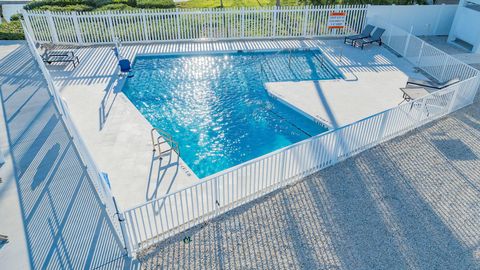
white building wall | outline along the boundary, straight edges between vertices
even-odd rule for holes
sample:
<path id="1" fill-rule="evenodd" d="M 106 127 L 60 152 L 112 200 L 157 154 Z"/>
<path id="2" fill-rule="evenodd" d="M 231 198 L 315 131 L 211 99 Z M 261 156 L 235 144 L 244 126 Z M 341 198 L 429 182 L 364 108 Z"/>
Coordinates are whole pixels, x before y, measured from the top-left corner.
<path id="1" fill-rule="evenodd" d="M 452 41 L 458 38 L 472 45 L 473 46 L 472 53 L 480 53 L 480 10 L 472 10 L 474 9 L 464 7 L 465 3 L 465 0 L 461 0 L 453 22 L 451 30 L 449 34 L 449 41 Z M 468 2 L 473 2 L 480 5 L 480 1 L 470 0 Z"/>
<path id="2" fill-rule="evenodd" d="M 375 5 L 369 6 L 367 14 L 367 22 L 376 17 L 381 17 L 398 26 L 406 30 L 410 30 L 413 26 L 413 34 L 418 35 L 448 35 L 458 6 L 456 5 L 444 5 L 386 5 L 379 6 Z"/>
<path id="3" fill-rule="evenodd" d="M 24 4 L 5 4 L 3 5 L 2 6 L 2 13 L 3 19 L 4 17 L 6 21 L 10 22 L 10 20 L 11 16 L 21 12 L 20 11 L 23 9 Z"/>

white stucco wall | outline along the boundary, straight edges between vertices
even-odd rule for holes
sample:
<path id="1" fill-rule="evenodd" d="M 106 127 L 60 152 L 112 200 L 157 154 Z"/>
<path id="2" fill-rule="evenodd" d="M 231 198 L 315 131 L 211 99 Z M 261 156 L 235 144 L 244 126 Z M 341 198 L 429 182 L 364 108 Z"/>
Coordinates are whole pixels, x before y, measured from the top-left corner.
<path id="1" fill-rule="evenodd" d="M 377 16 L 386 19 L 387 21 L 404 29 L 409 30 L 413 27 L 413 34 L 418 35 L 448 35 L 458 6 L 454 5 L 397 5 L 375 6 L 371 5 L 369 8 L 367 14 L 367 21 Z"/>
<path id="2" fill-rule="evenodd" d="M 453 22 L 451 30 L 449 34 L 449 41 L 452 41 L 458 38 L 462 40 L 467 42 L 473 46 L 472 52 L 476 53 L 480 53 L 480 11 L 464 7 L 465 1 L 461 0 Z M 475 2 L 480 5 L 480 1 L 468 0 L 471 2 Z"/>
<path id="3" fill-rule="evenodd" d="M 5 4 L 3 5 L 2 6 L 2 16 L 8 21 L 10 21 L 10 17 L 15 14 L 20 13 L 20 12 L 23 8 L 24 4 Z"/>

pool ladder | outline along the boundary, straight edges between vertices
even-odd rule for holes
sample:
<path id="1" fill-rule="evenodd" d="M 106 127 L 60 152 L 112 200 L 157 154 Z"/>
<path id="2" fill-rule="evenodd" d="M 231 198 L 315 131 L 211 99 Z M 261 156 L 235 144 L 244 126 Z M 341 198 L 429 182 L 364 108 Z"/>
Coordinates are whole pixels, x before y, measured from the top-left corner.
<path id="1" fill-rule="evenodd" d="M 176 152 L 179 157 L 180 155 L 180 151 L 179 144 L 175 141 L 173 140 L 172 136 L 168 133 L 160 129 L 153 128 L 151 131 L 151 137 L 153 150 L 155 153 L 158 149 L 158 153 L 159 157 L 164 153 L 167 153 L 172 151 L 172 150 Z M 158 133 L 159 137 L 155 135 L 155 132 Z M 162 148 L 166 148 L 166 149 L 162 151 Z"/>

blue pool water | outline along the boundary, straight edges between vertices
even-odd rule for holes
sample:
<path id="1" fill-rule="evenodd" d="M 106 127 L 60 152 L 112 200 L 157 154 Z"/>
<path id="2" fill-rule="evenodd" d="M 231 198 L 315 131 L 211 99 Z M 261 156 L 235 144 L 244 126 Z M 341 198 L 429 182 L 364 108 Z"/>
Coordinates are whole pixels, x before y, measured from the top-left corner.
<path id="1" fill-rule="evenodd" d="M 326 129 L 269 96 L 264 87 L 264 82 L 332 79 L 340 76 L 327 60 L 323 61 L 320 50 L 312 51 L 276 52 L 247 52 L 200 55 L 177 55 L 137 57 L 134 63 L 134 77 L 128 78 L 123 89 L 124 93 L 153 126 L 169 132 L 179 144 L 182 158 L 200 179 L 207 176 L 326 131 Z"/>

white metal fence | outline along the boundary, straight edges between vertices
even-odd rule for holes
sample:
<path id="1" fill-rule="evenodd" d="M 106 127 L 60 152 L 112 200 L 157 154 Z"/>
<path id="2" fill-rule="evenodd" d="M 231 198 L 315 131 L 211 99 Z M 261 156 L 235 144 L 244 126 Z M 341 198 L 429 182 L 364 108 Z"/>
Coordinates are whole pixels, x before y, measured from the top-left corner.
<path id="1" fill-rule="evenodd" d="M 472 103 L 479 85 L 479 71 L 446 54 L 408 32 L 377 17 L 369 19 L 369 23 L 385 28 L 384 43 L 439 82 L 459 78 L 461 82 L 417 100 L 374 115 L 346 126 L 319 135 L 213 175 L 195 185 L 150 201 L 124 212 L 126 228 L 125 234 L 127 247 L 132 254 L 171 235 L 196 225 L 218 215 L 356 154 Z M 325 29 L 328 12 L 334 10 L 342 11 L 348 7 L 307 7 L 276 10 L 238 9 L 234 10 L 197 12 L 193 11 L 179 12 L 175 10 L 158 12 L 100 14 L 24 13 L 28 31 L 34 34 L 37 41 L 61 43 L 109 43 L 116 37 L 132 42 L 139 41 L 183 40 L 224 38 L 261 37 L 315 36 L 332 34 Z M 62 109 L 73 136 L 78 139 L 86 163 L 91 169 L 91 174 L 108 207 L 112 207 L 109 191 L 98 174 L 98 170 L 68 117 L 68 112 L 56 91 L 49 74 L 35 50 L 33 38 L 26 34 L 28 42 L 47 80 L 50 90 L 58 105 Z M 365 6 L 350 7 L 357 15 L 349 15 L 348 29 L 338 35 L 351 31 L 359 31 L 365 20 Z"/>
<path id="2" fill-rule="evenodd" d="M 119 223 L 119 218 L 115 215 L 117 211 L 115 203 L 109 187 L 105 181 L 99 169 L 87 148 L 72 120 L 67 106 L 66 106 L 54 84 L 50 74 L 36 48 L 33 39 L 27 31 L 24 31 L 26 40 L 30 50 L 46 81 L 49 93 L 52 98 L 56 108 L 61 116 L 61 121 L 73 140 L 75 150 L 86 166 L 87 176 L 92 182 L 95 187 L 100 198 L 105 205 L 109 216 L 116 230 L 120 237 L 124 237 L 121 226 L 125 226 Z"/>
<path id="3" fill-rule="evenodd" d="M 385 24 L 382 20 L 377 18 L 376 23 L 387 30 L 385 36 L 385 43 L 436 80 L 441 81 L 457 78 L 462 81 L 412 102 L 406 103 L 351 124 L 316 136 L 213 175 L 195 185 L 146 203 L 125 211 L 130 250 L 134 253 L 181 231 L 192 227 L 240 205 L 250 201 L 278 188 L 284 186 L 397 136 L 401 135 L 431 121 L 472 103 L 479 85 L 479 71 L 455 59 L 396 26 Z"/>
<path id="4" fill-rule="evenodd" d="M 63 12 L 24 11 L 23 15 L 28 30 L 37 42 L 52 42 L 58 44 L 92 44 L 113 43 L 116 37 L 124 42 L 167 41 L 215 39 L 274 38 L 320 36 L 336 36 L 359 32 L 363 26 L 367 10 L 367 5 L 338 5 L 334 6 L 271 7 L 253 8 L 203 9 L 184 9 L 156 10 L 67 13 Z M 327 22 L 329 14 L 333 12 L 347 12 L 345 29 L 328 29 Z"/>

